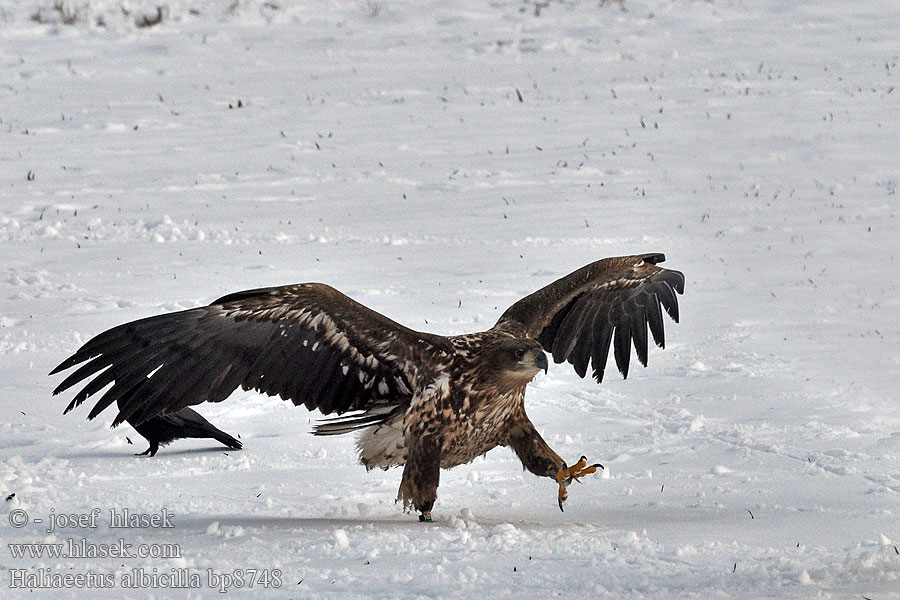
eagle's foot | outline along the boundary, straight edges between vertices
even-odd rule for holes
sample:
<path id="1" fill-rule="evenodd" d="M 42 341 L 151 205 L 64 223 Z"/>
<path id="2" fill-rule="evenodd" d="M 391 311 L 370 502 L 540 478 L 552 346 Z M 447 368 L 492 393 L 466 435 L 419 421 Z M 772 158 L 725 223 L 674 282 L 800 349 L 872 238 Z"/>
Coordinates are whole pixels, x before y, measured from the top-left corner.
<path id="1" fill-rule="evenodd" d="M 423 512 L 419 514 L 418 518 L 420 522 L 431 523 L 433 522 L 432 516 L 430 511 L 426 511 L 428 512 Z"/>
<path id="2" fill-rule="evenodd" d="M 557 472 L 556 479 L 559 486 L 558 495 L 558 504 L 561 511 L 563 511 L 563 504 L 567 499 L 568 495 L 567 488 L 572 481 L 578 481 L 580 484 L 580 478 L 586 475 L 596 472 L 598 469 L 603 470 L 603 464 L 597 463 L 588 466 L 586 456 L 582 456 L 577 463 L 570 467 L 564 467 Z"/>

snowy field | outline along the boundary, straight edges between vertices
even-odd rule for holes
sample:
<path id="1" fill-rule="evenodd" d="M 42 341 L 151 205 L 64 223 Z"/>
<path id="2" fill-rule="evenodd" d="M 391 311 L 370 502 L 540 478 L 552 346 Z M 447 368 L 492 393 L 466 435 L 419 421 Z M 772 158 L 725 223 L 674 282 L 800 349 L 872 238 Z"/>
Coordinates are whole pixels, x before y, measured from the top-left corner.
<path id="1" fill-rule="evenodd" d="M 170 1 L 162 11 L 149 2 L 66 2 L 56 11 L 51 0 L 6 0 L 0 4 L 0 496 L 0 598 L 203 598 L 263 595 L 275 598 L 900 598 L 900 219 L 900 47 L 898 3 L 652 0 L 557 2 L 540 7 L 517 0 Z M 112 410 L 88 422 L 86 405 L 63 417 L 71 393 L 53 398 L 50 369 L 94 334 L 127 320 L 205 304 L 231 290 L 321 280 L 412 328 L 450 335 L 488 328 L 514 300 L 598 257 L 660 251 L 687 279 L 680 324 L 667 323 L 667 346 L 623 381 L 611 371 L 602 386 L 578 378 L 568 365 L 553 365 L 529 387 L 528 412 L 552 447 L 570 462 L 582 454 L 605 463 L 606 473 L 571 488 L 565 514 L 557 510 L 555 485 L 529 474 L 503 447 L 442 475 L 434 525 L 421 525 L 395 502 L 400 470 L 364 472 L 351 437 L 317 438 L 307 434 L 317 416 L 278 400 L 243 391 L 199 411 L 245 444 L 238 453 L 206 440 L 177 441 L 154 458 L 134 458 L 146 443 L 128 426 L 110 430 Z M 17 558 L 9 544 L 68 542 L 177 550 L 176 558 Z M 172 528 L 111 529 L 110 509 L 172 516 Z M 97 508 L 98 523 L 46 531 L 49 512 L 88 516 Z M 29 573 L 51 587 L 12 587 L 14 573 Z M 111 588 L 74 588 L 88 573 Z M 158 578 L 125 587 L 134 572 Z M 30 520 L 14 528 L 6 514 Z"/>

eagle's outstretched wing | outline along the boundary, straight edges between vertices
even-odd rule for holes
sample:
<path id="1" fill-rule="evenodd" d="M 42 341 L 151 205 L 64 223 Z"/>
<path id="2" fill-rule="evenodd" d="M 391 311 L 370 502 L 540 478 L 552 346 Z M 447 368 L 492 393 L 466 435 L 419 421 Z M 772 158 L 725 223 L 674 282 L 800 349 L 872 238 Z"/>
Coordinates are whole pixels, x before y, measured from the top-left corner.
<path id="1" fill-rule="evenodd" d="M 173 413 L 192 404 L 222 401 L 239 387 L 279 396 L 325 414 L 384 408 L 385 414 L 411 395 L 412 381 L 423 355 L 444 350 L 444 337 L 413 331 L 362 305 L 325 284 L 309 283 L 245 291 L 225 296 L 207 306 L 146 318 L 117 326 L 94 337 L 52 371 L 51 375 L 87 361 L 53 390 L 55 395 L 84 380 L 90 380 L 68 405 L 66 413 L 112 383 L 88 415 L 92 419 L 117 400 L 120 408 L 114 426 L 125 420 L 137 425 L 162 412 Z"/>
<path id="2" fill-rule="evenodd" d="M 646 367 L 648 346 L 647 325 L 657 346 L 664 347 L 663 308 L 676 323 L 679 315 L 676 293 L 683 293 L 684 277 L 681 272 L 660 268 L 655 265 L 665 260 L 664 255 L 658 253 L 603 259 L 587 265 L 520 300 L 507 309 L 494 327 L 537 339 L 558 363 L 566 360 L 572 364 L 579 376 L 584 377 L 591 361 L 594 379 L 602 381 L 611 343 L 617 365 L 623 377 L 627 376 L 630 359 L 630 348 L 632 341 L 640 362 Z"/>

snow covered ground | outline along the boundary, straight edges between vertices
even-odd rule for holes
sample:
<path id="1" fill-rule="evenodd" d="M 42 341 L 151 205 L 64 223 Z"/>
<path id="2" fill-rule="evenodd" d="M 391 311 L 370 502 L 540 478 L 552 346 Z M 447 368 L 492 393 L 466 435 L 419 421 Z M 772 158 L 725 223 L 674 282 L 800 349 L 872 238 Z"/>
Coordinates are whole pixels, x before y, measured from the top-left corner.
<path id="1" fill-rule="evenodd" d="M 48 0 L 0 2 L 0 484 L 4 513 L 0 528 L 0 597 L 197 598 L 257 595 L 290 598 L 900 598 L 900 299 L 900 101 L 897 3 L 627 0 L 623 6 L 587 1 L 536 6 L 516 0 L 374 0 L 170 2 L 66 2 L 56 11 Z M 400 470 L 367 472 L 355 462 L 354 439 L 307 436 L 316 415 L 250 392 L 198 410 L 246 444 L 240 453 L 195 440 L 177 442 L 152 459 L 133 457 L 145 444 L 128 426 L 110 431 L 111 411 L 88 423 L 86 406 L 63 417 L 69 397 L 52 397 L 48 371 L 92 335 L 127 320 L 203 304 L 232 290 L 322 280 L 413 328 L 450 335 L 487 328 L 512 301 L 591 260 L 659 250 L 687 277 L 681 324 L 667 324 L 667 350 L 651 350 L 649 368 L 596 385 L 558 364 L 529 387 L 528 410 L 550 444 L 568 460 L 584 454 L 607 465 L 605 474 L 572 488 L 565 514 L 557 511 L 554 484 L 527 474 L 505 448 L 442 475 L 435 525 L 423 526 L 394 503 Z M 16 558 L 9 544 L 66 542 L 175 545 L 179 558 Z M 172 514 L 173 528 L 110 529 L 110 509 Z M 100 508 L 98 523 L 46 532 L 49 512 L 88 516 Z M 67 588 L 13 588 L 15 573 Z M 77 589 L 75 576 L 90 574 L 113 588 Z M 224 576 L 258 569 L 253 589 Z M 126 588 L 132 573 L 159 576 Z M 171 589 L 197 575 L 200 588 Z"/>

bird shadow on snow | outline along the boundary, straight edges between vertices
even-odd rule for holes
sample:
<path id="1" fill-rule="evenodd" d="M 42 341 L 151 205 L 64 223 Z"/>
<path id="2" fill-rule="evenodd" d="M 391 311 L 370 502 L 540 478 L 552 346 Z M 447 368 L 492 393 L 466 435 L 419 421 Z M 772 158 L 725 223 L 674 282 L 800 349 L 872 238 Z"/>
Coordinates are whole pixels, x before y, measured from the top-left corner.
<path id="1" fill-rule="evenodd" d="M 155 457 L 145 456 L 141 456 L 135 451 L 123 452 L 117 449 L 96 449 L 70 453 L 61 454 L 57 457 L 64 459 L 91 458 L 91 459 L 104 458 L 124 458 L 159 460 L 169 457 L 173 457 L 186 456 L 200 454 L 218 453 L 227 454 L 241 452 L 241 449 L 231 449 L 220 447 L 189 448 L 177 450 L 171 450 L 161 449 Z M 142 444 L 134 444 L 135 449 L 142 447 Z"/>
<path id="2" fill-rule="evenodd" d="M 414 515 L 398 511 L 396 514 L 361 517 L 313 517 L 226 515 L 198 515 L 179 517 L 178 524 L 180 528 L 206 532 L 210 526 L 221 527 L 241 527 L 247 529 L 285 531 L 300 529 L 329 531 L 339 528 L 361 528 L 384 532 L 391 531 L 422 532 L 449 527 L 453 528 L 453 520 L 450 514 L 436 517 L 432 524 L 420 524 Z M 487 531 L 498 525 L 513 524 L 518 530 L 536 532 L 550 532 L 562 529 L 603 534 L 617 535 L 631 531 L 640 531 L 646 527 L 646 522 L 642 522 L 638 515 L 620 515 L 608 520 L 584 515 L 572 520 L 562 520 L 552 517 L 541 519 L 532 515 L 524 519 L 519 515 L 511 514 L 506 518 L 492 516 L 477 516 L 464 519 L 468 523 L 477 525 Z M 734 530 L 736 524 L 729 520 L 721 520 L 710 514 L 688 518 L 675 514 L 661 515 L 655 527 L 668 539 L 674 532 L 702 524 L 712 533 L 721 534 Z"/>
<path id="3" fill-rule="evenodd" d="M 209 516 L 179 517 L 177 526 L 181 529 L 190 529 L 205 533 L 214 523 L 218 527 L 241 527 L 247 529 L 267 529 L 285 531 L 300 529 L 314 529 L 331 530 L 335 528 L 354 527 L 371 527 L 381 531 L 392 529 L 406 529 L 414 531 L 435 526 L 438 522 L 426 525 L 419 523 L 415 517 L 408 514 L 401 513 L 394 516 L 360 518 L 342 517 L 322 517 L 318 518 L 304 517 L 242 516 Z"/>

